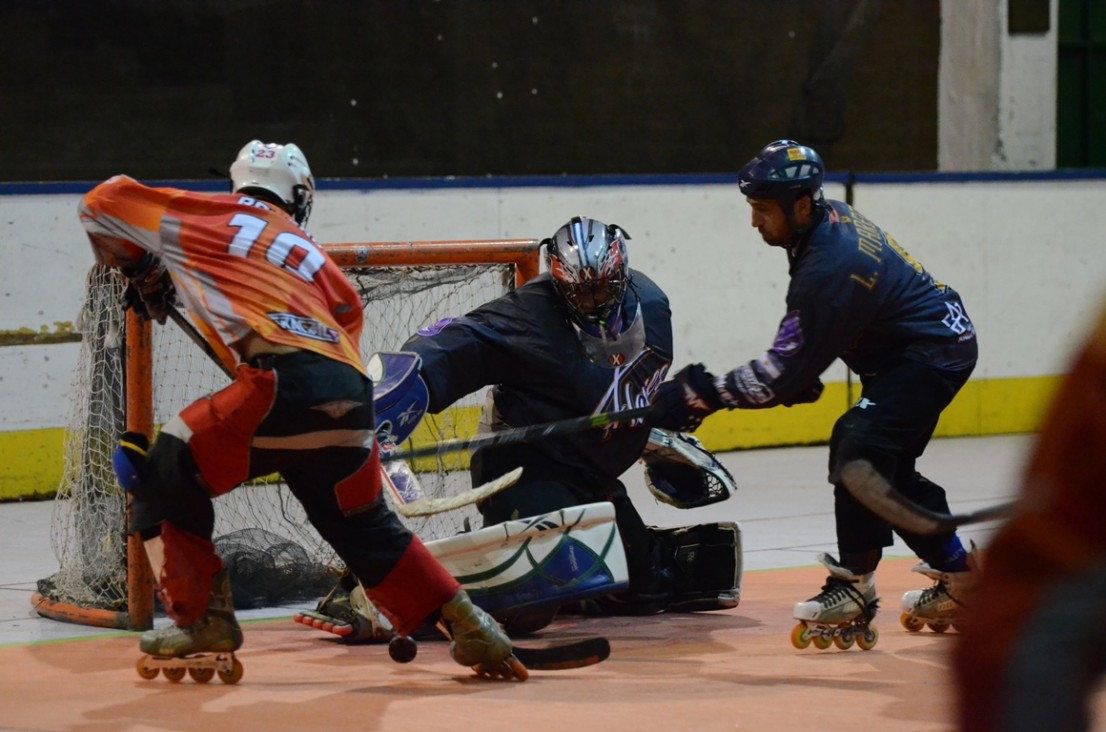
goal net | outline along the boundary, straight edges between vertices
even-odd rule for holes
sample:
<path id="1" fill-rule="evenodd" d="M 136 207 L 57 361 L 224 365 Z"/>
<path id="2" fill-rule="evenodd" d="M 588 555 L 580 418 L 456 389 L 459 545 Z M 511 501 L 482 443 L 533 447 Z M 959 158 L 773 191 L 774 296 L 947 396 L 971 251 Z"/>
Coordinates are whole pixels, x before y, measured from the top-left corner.
<path id="1" fill-rule="evenodd" d="M 95 266 L 88 275 L 85 300 L 78 323 L 82 340 L 65 440 L 63 477 L 54 504 L 51 538 L 60 569 L 40 582 L 32 602 L 40 615 L 97 626 L 138 629 L 151 627 L 154 607 L 152 581 L 140 542 L 126 535 L 127 499 L 117 485 L 110 459 L 119 435 L 128 429 L 152 433 L 194 400 L 229 383 L 228 377 L 173 323 L 152 328 L 123 310 L 123 278 L 116 272 Z M 324 245 L 361 297 L 365 316 L 361 347 L 364 358 L 377 351 L 397 350 L 415 331 L 444 317 L 461 315 L 538 274 L 538 242 L 534 240 L 374 243 Z M 332 586 L 341 562 L 308 522 L 302 508 L 276 475 L 241 486 L 215 500 L 215 545 L 231 573 L 237 606 L 270 607 L 320 596 Z M 438 415 L 427 415 L 404 449 L 474 435 L 485 394 L 476 392 Z M 426 497 L 441 498 L 469 490 L 468 453 L 451 453 L 415 461 L 411 466 Z M 442 538 L 480 525 L 474 506 L 442 514 L 401 520 L 426 541 Z"/>

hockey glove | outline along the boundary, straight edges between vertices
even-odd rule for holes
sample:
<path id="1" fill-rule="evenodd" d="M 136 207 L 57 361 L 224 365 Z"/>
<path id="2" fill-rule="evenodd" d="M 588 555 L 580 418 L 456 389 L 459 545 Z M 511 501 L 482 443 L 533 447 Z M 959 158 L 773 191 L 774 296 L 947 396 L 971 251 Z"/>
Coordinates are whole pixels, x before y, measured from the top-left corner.
<path id="1" fill-rule="evenodd" d="M 705 417 L 725 406 L 714 384 L 714 378 L 702 364 L 692 364 L 679 371 L 672 380 L 661 384 L 653 401 L 653 411 L 650 418 L 650 426 L 680 432 L 689 432 L 697 428 Z"/>
<path id="2" fill-rule="evenodd" d="M 174 307 L 176 302 L 175 287 L 168 272 L 157 257 L 147 252 L 134 267 L 124 269 L 123 273 L 128 281 L 124 296 L 126 307 L 132 308 L 139 317 L 148 320 L 155 320 L 161 324 L 165 323 L 170 308 Z"/>
<path id="3" fill-rule="evenodd" d="M 814 384 L 809 387 L 798 395 L 790 400 L 783 402 L 783 406 L 790 407 L 799 404 L 812 403 L 817 401 L 821 396 L 824 389 L 824 385 L 820 380 L 816 380 Z"/>
<path id="4" fill-rule="evenodd" d="M 139 486 L 144 478 L 148 459 L 149 441 L 143 433 L 127 432 L 121 436 L 112 456 L 112 465 L 118 481 L 125 492 L 131 493 Z"/>

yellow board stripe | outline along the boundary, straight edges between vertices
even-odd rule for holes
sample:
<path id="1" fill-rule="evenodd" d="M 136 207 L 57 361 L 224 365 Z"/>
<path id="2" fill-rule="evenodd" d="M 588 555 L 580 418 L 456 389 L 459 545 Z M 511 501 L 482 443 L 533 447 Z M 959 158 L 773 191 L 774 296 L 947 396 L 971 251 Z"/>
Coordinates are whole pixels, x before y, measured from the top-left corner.
<path id="1" fill-rule="evenodd" d="M 787 408 L 723 411 L 708 418 L 695 434 L 708 449 L 718 452 L 755 448 L 827 443 L 835 420 L 854 403 L 859 394 L 859 384 L 853 384 L 851 390 L 843 383 L 830 383 L 818 403 Z M 1062 376 L 969 381 L 943 415 L 935 434 L 939 437 L 975 436 L 1035 432 Z M 50 497 L 56 491 L 61 477 L 63 428 L 0 433 L 0 501 Z M 467 435 L 475 434 L 480 408 L 469 406 L 453 417 L 460 419 Z M 415 433 L 413 443 L 418 444 L 435 439 L 428 419 Z M 467 469 L 468 452 L 445 456 L 448 468 Z M 415 470 L 435 469 L 432 457 L 416 462 Z"/>

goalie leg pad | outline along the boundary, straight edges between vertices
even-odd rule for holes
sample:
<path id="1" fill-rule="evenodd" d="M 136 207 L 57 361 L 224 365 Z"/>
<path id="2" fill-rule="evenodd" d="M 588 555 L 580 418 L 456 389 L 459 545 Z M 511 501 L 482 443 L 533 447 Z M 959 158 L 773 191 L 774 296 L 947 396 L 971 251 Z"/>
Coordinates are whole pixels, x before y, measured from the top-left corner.
<path id="1" fill-rule="evenodd" d="M 739 605 L 743 563 L 740 525 L 734 522 L 724 522 L 685 527 L 660 529 L 650 527 L 659 540 L 670 549 L 673 562 L 674 585 L 667 611 L 672 612 L 686 612 L 728 609 Z"/>
<path id="2" fill-rule="evenodd" d="M 625 552 L 615 519 L 614 505 L 606 502 L 576 506 L 524 519 L 504 522 L 476 531 L 427 543 L 427 547 L 460 582 L 475 603 L 488 612 L 514 634 L 529 633 L 548 625 L 561 605 L 624 590 L 629 584 Z"/>

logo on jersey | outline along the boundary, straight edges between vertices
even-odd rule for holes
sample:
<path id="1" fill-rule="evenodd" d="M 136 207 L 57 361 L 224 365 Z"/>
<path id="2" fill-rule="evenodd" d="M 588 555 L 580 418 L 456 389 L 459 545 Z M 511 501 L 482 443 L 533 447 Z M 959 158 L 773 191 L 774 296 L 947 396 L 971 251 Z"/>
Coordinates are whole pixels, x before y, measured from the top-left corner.
<path id="1" fill-rule="evenodd" d="M 339 335 L 337 331 L 324 325 L 313 319 L 289 313 L 268 313 L 267 317 L 281 329 L 303 337 L 333 343 L 339 343 Z"/>
<path id="2" fill-rule="evenodd" d="M 456 319 L 452 317 L 445 317 L 433 324 L 419 329 L 417 332 L 417 336 L 428 337 L 433 336 L 438 334 L 447 326 Z"/>
<path id="3" fill-rule="evenodd" d="M 772 350 L 783 357 L 795 356 L 801 349 L 804 343 L 799 311 L 790 311 L 781 322 Z"/>
<path id="4" fill-rule="evenodd" d="M 974 327 L 964 311 L 961 303 L 957 302 L 946 302 L 946 306 L 948 310 L 948 315 L 942 321 L 943 324 L 958 335 L 973 331 Z"/>

